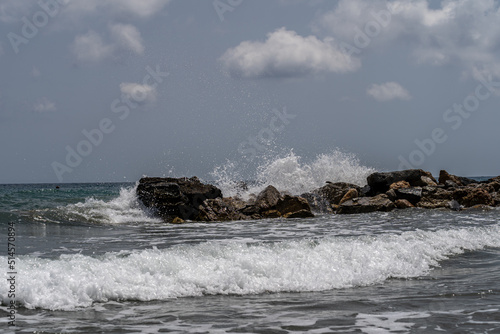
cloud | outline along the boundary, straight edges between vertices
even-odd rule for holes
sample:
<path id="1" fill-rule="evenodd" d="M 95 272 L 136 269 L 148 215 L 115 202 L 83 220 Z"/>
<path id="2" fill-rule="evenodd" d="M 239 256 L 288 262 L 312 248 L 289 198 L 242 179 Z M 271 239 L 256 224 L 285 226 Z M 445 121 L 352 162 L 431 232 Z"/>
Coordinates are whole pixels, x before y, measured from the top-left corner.
<path id="1" fill-rule="evenodd" d="M 41 75 L 41 73 L 37 67 L 33 66 L 32 73 L 31 71 L 32 76 L 36 78 L 36 77 L 40 77 Z"/>
<path id="2" fill-rule="evenodd" d="M 41 112 L 39 113 L 46 112 L 52 112 L 57 110 L 55 103 L 50 101 L 45 97 L 41 97 L 43 98 L 38 99 L 36 103 L 34 104 L 33 109 L 36 112 Z"/>
<path id="3" fill-rule="evenodd" d="M 237 46 L 226 51 L 219 59 L 232 76 L 248 78 L 271 77 L 297 77 L 325 72 L 347 72 L 356 70 L 360 67 L 360 63 L 357 59 L 345 56 L 341 50 L 334 44 L 332 40 L 326 39 L 322 41 L 314 36 L 303 37 L 292 31 L 282 28 L 268 34 L 265 42 L 244 41 Z"/>
<path id="4" fill-rule="evenodd" d="M 94 31 L 89 31 L 87 34 L 77 36 L 73 42 L 72 49 L 78 61 L 87 62 L 93 62 L 100 61 L 104 59 L 109 58 L 113 55 L 114 47 L 113 45 L 106 45 L 99 34 Z"/>
<path id="5" fill-rule="evenodd" d="M 1 41 L 0 44 L 0 56 L 4 55 L 5 52 L 4 51 L 3 45 Z"/>
<path id="6" fill-rule="evenodd" d="M 370 86 L 367 90 L 367 94 L 371 96 L 380 102 L 388 101 L 396 99 L 407 100 L 411 99 L 411 96 L 408 91 L 399 84 L 395 82 L 388 82 L 381 84 L 374 84 Z"/>
<path id="7" fill-rule="evenodd" d="M 136 54 L 142 55 L 145 49 L 140 32 L 132 25 L 128 24 L 113 24 L 108 27 L 109 29 L 110 41 L 106 43 L 100 35 L 94 31 L 90 31 L 87 33 L 76 37 L 72 45 L 72 50 L 78 61 L 83 62 L 97 62 L 108 59 L 118 58 L 120 51 L 131 51 Z"/>
<path id="8" fill-rule="evenodd" d="M 442 1 L 439 8 L 431 8 L 427 0 L 415 0 L 411 1 L 401 0 L 390 1 L 382 0 L 340 0 L 334 9 L 319 16 L 313 24 L 313 28 L 316 33 L 328 36 L 351 45 L 355 45 L 356 37 L 367 33 L 367 28 L 378 25 L 379 31 L 368 37 L 368 43 L 362 51 L 367 52 L 373 48 L 386 48 L 388 44 L 404 44 L 416 63 L 440 66 L 446 64 L 454 64 L 462 67 L 471 74 L 478 65 L 489 67 L 499 76 L 498 67 L 494 65 L 500 61 L 500 30 L 497 25 L 500 20 L 500 2 L 489 0 L 476 0 Z M 387 20 L 380 16 L 382 11 L 388 15 Z"/>
<path id="9" fill-rule="evenodd" d="M 124 83 L 126 82 L 120 84 L 120 89 L 121 93 L 125 95 L 133 102 L 140 104 L 147 104 L 155 101 L 157 92 L 155 86 L 145 84 L 131 83 Z"/>
<path id="10" fill-rule="evenodd" d="M 145 48 L 142 43 L 142 38 L 140 33 L 133 25 L 127 24 L 115 24 L 110 26 L 110 30 L 112 38 L 114 39 L 116 44 L 120 46 L 124 49 L 132 51 L 137 54 L 143 54 Z"/>
<path id="11" fill-rule="evenodd" d="M 99 0 L 87 0 L 83 1 L 72 1 L 65 5 L 64 13 L 74 19 L 77 19 L 86 16 L 93 16 L 101 14 L 104 14 L 108 16 L 119 16 L 128 15 L 133 17 L 148 18 L 160 12 L 165 6 L 171 2 L 171 0 L 109 0 L 105 1 Z"/>

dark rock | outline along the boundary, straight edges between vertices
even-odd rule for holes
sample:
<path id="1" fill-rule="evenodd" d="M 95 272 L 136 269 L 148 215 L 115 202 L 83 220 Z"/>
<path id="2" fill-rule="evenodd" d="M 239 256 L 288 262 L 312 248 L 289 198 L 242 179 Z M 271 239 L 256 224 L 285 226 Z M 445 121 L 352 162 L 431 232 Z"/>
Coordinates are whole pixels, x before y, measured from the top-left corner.
<path id="1" fill-rule="evenodd" d="M 459 202 L 455 200 L 450 200 L 452 201 L 449 201 L 448 205 L 451 210 L 458 211 L 461 209 L 461 206 Z"/>
<path id="2" fill-rule="evenodd" d="M 445 170 L 441 170 L 439 176 L 439 184 L 446 184 L 446 181 L 449 180 L 453 182 L 459 186 L 466 186 L 470 184 L 477 183 L 479 183 L 477 181 L 464 177 L 457 176 L 450 174 L 446 171 Z"/>
<path id="3" fill-rule="evenodd" d="M 304 218 L 309 217 L 315 217 L 312 213 L 309 205 L 306 199 L 297 196 L 285 195 L 281 198 L 280 198 L 276 206 L 276 210 L 285 218 L 298 217 Z"/>
<path id="4" fill-rule="evenodd" d="M 439 208 L 449 208 L 449 203 L 452 199 L 453 192 L 443 188 L 437 187 L 431 187 L 427 186 L 422 188 L 422 196 L 421 200 L 417 203 L 417 207 L 432 209 Z"/>
<path id="5" fill-rule="evenodd" d="M 421 200 L 422 196 L 422 188 L 417 187 L 414 187 L 410 188 L 405 188 L 393 189 L 397 199 L 402 199 L 407 200 L 413 204 L 417 203 Z"/>
<path id="6" fill-rule="evenodd" d="M 184 220 L 188 219 L 192 220 L 196 219 L 199 213 L 198 207 L 207 199 L 213 199 L 222 197 L 221 190 L 212 185 L 202 184 L 198 178 L 168 178 L 146 177 L 140 179 L 136 192 L 139 200 L 148 208 L 160 216 L 167 220 L 172 220 L 175 216 Z"/>
<path id="7" fill-rule="evenodd" d="M 374 197 L 361 197 L 346 201 L 346 202 L 339 206 L 337 213 L 342 214 L 350 214 L 365 213 L 377 211 L 390 211 L 395 208 L 395 204 L 389 199 L 387 195 L 384 194 L 380 194 Z"/>
<path id="8" fill-rule="evenodd" d="M 409 188 L 411 187 L 410 183 L 406 181 L 397 181 L 399 182 L 392 183 L 389 188 L 392 189 Z"/>
<path id="9" fill-rule="evenodd" d="M 459 184 L 451 180 L 446 180 L 444 183 L 445 188 L 449 189 L 451 188 L 455 188 L 459 187 Z"/>
<path id="10" fill-rule="evenodd" d="M 320 213 L 333 213 L 332 207 L 331 206 L 328 200 L 316 193 L 315 193 L 309 192 L 311 193 L 305 193 L 300 195 L 300 197 L 305 198 L 308 202 L 312 211 Z"/>
<path id="11" fill-rule="evenodd" d="M 318 194 L 320 196 L 326 199 L 332 205 L 338 205 L 342 199 L 350 189 L 356 189 L 359 193 L 361 189 L 359 186 L 349 183 L 340 182 L 336 183 L 328 183 L 324 186 L 320 188 L 313 191 L 312 193 Z"/>
<path id="12" fill-rule="evenodd" d="M 411 170 L 407 170 L 391 172 L 378 173 L 374 173 L 368 176 L 367 180 L 369 185 L 371 189 L 369 195 L 374 195 L 384 193 L 388 191 L 391 184 L 400 181 L 405 181 L 409 183 L 411 187 L 424 186 L 429 185 L 422 180 L 422 175 L 430 178 L 433 176 L 428 172 L 426 172 L 420 169 L 413 169 Z"/>
<path id="13" fill-rule="evenodd" d="M 491 195 L 485 190 L 480 188 L 475 188 L 470 187 L 458 189 L 453 192 L 453 199 L 457 200 L 459 203 L 465 207 L 471 207 L 477 205 L 486 205 L 490 206 L 494 205 L 494 201 Z"/>
<path id="14" fill-rule="evenodd" d="M 270 185 L 258 194 L 254 204 L 256 206 L 262 211 L 268 210 L 276 206 L 281 197 L 280 193 L 274 186 Z"/>
<path id="15" fill-rule="evenodd" d="M 230 198 L 226 198 L 206 199 L 203 203 L 199 208 L 199 214 L 196 220 L 203 221 L 226 221 L 248 219 L 248 217 L 237 210 L 242 207 L 242 200 Z"/>

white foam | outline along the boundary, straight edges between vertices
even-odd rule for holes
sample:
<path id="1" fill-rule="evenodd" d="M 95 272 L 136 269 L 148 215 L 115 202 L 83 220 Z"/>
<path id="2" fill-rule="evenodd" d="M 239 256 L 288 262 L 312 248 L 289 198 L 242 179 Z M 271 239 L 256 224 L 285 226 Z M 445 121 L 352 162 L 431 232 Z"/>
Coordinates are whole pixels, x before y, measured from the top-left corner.
<path id="1" fill-rule="evenodd" d="M 29 308 L 42 308 L 56 310 L 70 310 L 81 307 L 89 307 L 92 303 L 113 300 L 134 300 L 147 301 L 208 294 L 256 294 L 265 292 L 306 291 L 319 291 L 368 285 L 380 283 L 389 278 L 410 278 L 424 275 L 441 261 L 452 255 L 489 246 L 500 247 L 500 225 L 487 227 L 432 231 L 416 231 L 372 236 L 348 237 L 338 237 L 316 240 L 286 241 L 273 244 L 219 243 L 211 242 L 195 245 L 181 245 L 166 249 L 152 249 L 130 252 L 109 253 L 99 257 L 79 255 L 62 255 L 57 259 L 43 259 L 31 256 L 20 256 L 17 261 L 18 274 L 17 301 Z M 7 303 L 7 284 L 1 284 L 0 291 L 3 303 Z M 7 262 L 4 255 L 0 261 Z"/>
<path id="2" fill-rule="evenodd" d="M 82 202 L 67 205 L 58 209 L 63 211 L 68 216 L 72 216 L 81 217 L 88 221 L 109 224 L 117 224 L 135 222 L 160 222 L 161 220 L 147 214 L 141 207 L 136 196 L 136 192 L 137 184 L 133 187 L 121 188 L 119 196 L 109 201 L 104 201 L 91 197 Z"/>
<path id="3" fill-rule="evenodd" d="M 238 182 L 244 180 L 241 173 L 244 168 L 235 162 L 228 162 L 223 166 L 217 167 L 212 173 L 217 185 L 222 191 L 225 196 L 234 196 L 238 194 L 243 197 L 251 193 L 257 193 L 269 185 L 274 185 L 279 191 L 287 191 L 296 195 L 324 186 L 326 181 L 337 182 L 347 182 L 356 184 L 361 186 L 365 185 L 367 176 L 374 172 L 374 169 L 361 165 L 359 160 L 355 155 L 335 150 L 330 153 L 318 155 L 312 162 L 303 162 L 301 157 L 297 155 L 292 151 L 283 157 L 264 159 L 263 163 L 259 165 L 250 178 L 256 182 L 255 186 L 250 187 L 246 193 L 241 193 Z"/>

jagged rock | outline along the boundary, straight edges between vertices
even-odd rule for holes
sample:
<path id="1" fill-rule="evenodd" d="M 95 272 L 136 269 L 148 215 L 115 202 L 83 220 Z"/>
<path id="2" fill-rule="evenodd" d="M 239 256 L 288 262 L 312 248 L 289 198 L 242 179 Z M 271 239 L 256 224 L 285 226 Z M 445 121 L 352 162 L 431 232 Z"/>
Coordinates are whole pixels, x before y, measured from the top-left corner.
<path id="1" fill-rule="evenodd" d="M 374 195 L 384 193 L 388 191 L 391 184 L 400 181 L 405 181 L 409 183 L 411 187 L 426 186 L 428 185 L 422 180 L 422 176 L 424 176 L 433 179 L 431 174 L 427 172 L 420 169 L 410 169 L 412 170 L 407 170 L 391 172 L 378 173 L 374 173 L 368 176 L 367 180 L 369 185 L 371 189 L 368 195 Z"/>
<path id="2" fill-rule="evenodd" d="M 411 188 L 405 188 L 393 189 L 396 197 L 398 199 L 402 199 L 407 200 L 413 204 L 417 203 L 421 200 L 422 196 L 422 188 L 417 187 L 413 187 Z"/>
<path id="3" fill-rule="evenodd" d="M 449 208 L 449 203 L 452 199 L 453 192 L 439 187 L 431 187 L 427 186 L 422 188 L 422 197 L 416 205 L 418 207 L 431 209 L 440 208 Z"/>
<path id="4" fill-rule="evenodd" d="M 355 189 L 359 192 L 361 190 L 359 186 L 349 183 L 339 182 L 337 183 L 328 183 L 324 186 L 320 188 L 315 190 L 311 192 L 319 195 L 324 198 L 332 205 L 338 205 L 342 199 L 350 189 Z"/>
<path id="5" fill-rule="evenodd" d="M 349 189 L 347 193 L 343 196 L 339 203 L 340 204 L 341 204 L 347 201 L 358 197 L 358 191 L 356 189 L 352 188 L 350 189 Z"/>
<path id="6" fill-rule="evenodd" d="M 328 200 L 316 193 L 308 192 L 310 193 L 304 193 L 299 196 L 307 200 L 309 204 L 312 211 L 320 213 L 333 213 L 332 207 L 329 202 Z"/>
<path id="7" fill-rule="evenodd" d="M 348 214 L 365 213 L 377 211 L 390 211 L 395 208 L 395 204 L 389 199 L 387 195 L 383 194 L 378 195 L 373 197 L 360 197 L 349 200 L 338 207 L 337 213 L 342 214 Z"/>
<path id="8" fill-rule="evenodd" d="M 438 184 L 435 179 L 428 176 L 423 176 L 422 175 L 421 180 L 425 185 L 426 186 L 437 186 Z"/>
<path id="9" fill-rule="evenodd" d="M 140 179 L 136 192 L 139 199 L 145 206 L 168 221 L 176 217 L 193 220 L 196 219 L 199 213 L 198 208 L 206 199 L 213 199 L 222 197 L 222 191 L 215 186 L 201 183 L 197 177 L 187 178 L 168 178 L 146 177 Z"/>
<path id="10" fill-rule="evenodd" d="M 453 199 L 457 200 L 459 203 L 465 207 L 471 207 L 477 205 L 486 205 L 491 206 L 495 203 L 492 197 L 486 190 L 479 188 L 463 188 L 453 191 Z"/>
<path id="11" fill-rule="evenodd" d="M 199 214 L 196 220 L 203 221 L 224 221 L 237 220 L 248 219 L 248 217 L 237 210 L 242 207 L 242 201 L 238 199 L 234 199 L 230 197 L 228 198 L 223 198 L 209 199 L 205 200 L 199 208 Z"/>
<path id="12" fill-rule="evenodd" d="M 280 198 L 276 206 L 276 210 L 284 217 L 287 218 L 298 217 L 302 218 L 311 217 L 315 217 L 312 213 L 309 205 L 306 199 L 297 196 L 285 195 L 281 198 Z"/>
<path id="13" fill-rule="evenodd" d="M 450 174 L 446 171 L 445 170 L 441 170 L 439 176 L 439 184 L 441 184 L 445 185 L 448 180 L 452 181 L 454 183 L 459 186 L 466 186 L 470 184 L 477 183 L 477 181 L 464 177 L 457 176 Z"/>
<path id="14" fill-rule="evenodd" d="M 397 181 L 399 182 L 392 183 L 389 188 L 392 189 L 409 188 L 411 187 L 410 183 L 406 181 Z"/>
<path id="15" fill-rule="evenodd" d="M 395 201 L 395 203 L 396 207 L 400 209 L 412 208 L 415 206 L 407 200 L 405 199 L 399 199 Z"/>
<path id="16" fill-rule="evenodd" d="M 256 199 L 254 205 L 261 209 L 260 210 L 260 211 L 264 211 L 276 206 L 281 197 L 280 193 L 274 186 L 270 185 L 258 194 Z"/>

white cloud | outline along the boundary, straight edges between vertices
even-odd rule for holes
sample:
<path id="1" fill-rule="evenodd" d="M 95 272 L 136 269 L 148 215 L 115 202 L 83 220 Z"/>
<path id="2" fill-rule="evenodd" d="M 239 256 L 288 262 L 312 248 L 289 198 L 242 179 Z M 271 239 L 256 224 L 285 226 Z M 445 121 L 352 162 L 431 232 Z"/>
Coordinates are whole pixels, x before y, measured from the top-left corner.
<path id="1" fill-rule="evenodd" d="M 220 59 L 231 75 L 248 78 L 269 77 L 286 77 L 301 76 L 325 72 L 343 72 L 354 71 L 360 67 L 359 60 L 345 55 L 330 39 L 320 40 L 314 36 L 303 37 L 292 31 L 282 28 L 268 34 L 265 42 L 244 41 L 237 46 L 226 51 Z"/>
<path id="2" fill-rule="evenodd" d="M 118 45 L 125 49 L 132 51 L 137 54 L 143 54 L 145 48 L 142 43 L 141 33 L 132 25 L 128 24 L 115 24 L 110 26 L 110 31 L 112 37 Z"/>
<path id="3" fill-rule="evenodd" d="M 94 31 L 90 31 L 86 34 L 77 36 L 72 46 L 73 52 L 78 60 L 84 62 L 93 62 L 100 61 L 104 59 L 109 58 L 113 55 L 114 47 L 113 45 L 106 45 L 99 34 Z"/>
<path id="4" fill-rule="evenodd" d="M 381 84 L 374 84 L 370 86 L 367 90 L 367 94 L 374 98 L 378 101 L 382 102 L 397 99 L 404 100 L 408 100 L 412 98 L 408 91 L 399 84 L 395 82 L 388 82 Z"/>
<path id="5" fill-rule="evenodd" d="M 155 86 L 145 84 L 131 83 L 124 83 L 126 82 L 120 84 L 120 89 L 121 93 L 125 95 L 133 102 L 140 104 L 147 104 L 155 101 L 157 92 Z"/>
<path id="6" fill-rule="evenodd" d="M 165 6 L 171 1 L 169 0 L 143 0 L 139 1 L 135 0 L 109 0 L 109 5 L 112 6 L 115 11 L 121 11 L 133 14 L 142 17 L 148 17 L 153 15 L 161 10 Z"/>
<path id="7" fill-rule="evenodd" d="M 314 32 L 325 35 L 355 46 L 355 38 L 366 33 L 367 24 L 378 24 L 379 31 L 372 36 L 368 36 L 368 41 L 366 48 L 360 48 L 363 53 L 375 47 L 386 48 L 388 43 L 397 44 L 404 44 L 410 51 L 416 63 L 433 65 L 454 64 L 461 66 L 471 74 L 478 64 L 496 69 L 494 65 L 500 61 L 500 30 L 497 25 L 500 20 L 500 2 L 491 0 L 476 0 L 442 1 L 439 8 L 431 8 L 427 0 L 415 0 L 411 1 L 401 0 L 390 1 L 384 0 L 341 0 L 332 11 L 322 14 L 313 24 Z M 390 15 L 387 23 L 376 19 L 383 9 Z"/>
<path id="8" fill-rule="evenodd" d="M 129 15 L 141 18 L 147 18 L 160 12 L 171 0 L 108 0 L 104 1 L 100 0 L 86 0 L 84 1 L 71 1 L 66 5 L 64 10 L 65 14 L 75 19 L 81 18 L 82 16 L 89 15 L 94 16 L 103 13 L 107 15 L 111 14 L 114 16 L 118 16 Z"/>
<path id="9" fill-rule="evenodd" d="M 72 50 L 75 55 L 77 60 L 83 62 L 98 62 L 107 59 L 119 58 L 119 51 L 131 51 L 138 55 L 142 55 L 145 48 L 142 43 L 142 38 L 140 33 L 133 25 L 127 24 L 114 24 L 109 25 L 110 39 L 112 40 L 106 43 L 100 35 L 94 31 L 90 31 L 86 34 L 77 36 L 74 41 L 72 46 Z"/>
<path id="10" fill-rule="evenodd" d="M 45 97 L 41 97 L 43 98 L 37 100 L 33 107 L 33 110 L 36 112 L 41 112 L 39 113 L 46 112 L 50 112 L 55 111 L 57 110 L 56 106 L 54 102 L 52 102 Z"/>

